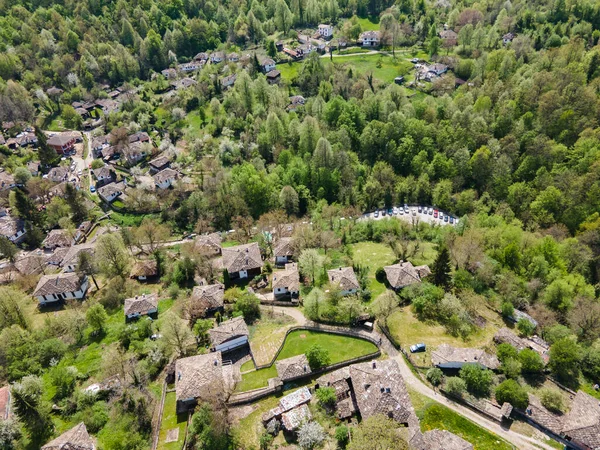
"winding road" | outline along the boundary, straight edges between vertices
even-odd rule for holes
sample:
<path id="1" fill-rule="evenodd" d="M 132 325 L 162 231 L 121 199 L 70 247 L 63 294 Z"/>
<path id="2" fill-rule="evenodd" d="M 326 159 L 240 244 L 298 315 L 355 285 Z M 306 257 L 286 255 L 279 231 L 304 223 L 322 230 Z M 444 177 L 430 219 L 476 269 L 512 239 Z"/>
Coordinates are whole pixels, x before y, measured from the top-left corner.
<path id="1" fill-rule="evenodd" d="M 526 436 L 511 430 L 503 427 L 499 424 L 479 414 L 464 406 L 449 399 L 441 394 L 439 394 L 424 383 L 412 372 L 402 354 L 396 350 L 386 336 L 373 331 L 372 333 L 381 337 L 381 347 L 389 356 L 397 361 L 399 365 L 401 374 L 407 386 L 419 393 L 437 402 L 442 404 L 455 412 L 465 417 L 485 429 L 497 435 L 510 443 L 520 450 L 537 450 L 541 449 L 550 450 L 555 450 L 555 448 L 538 439 Z M 293 318 L 300 325 L 304 324 L 308 321 L 299 309 L 292 307 L 269 306 L 268 308 L 276 312 L 285 314 Z"/>

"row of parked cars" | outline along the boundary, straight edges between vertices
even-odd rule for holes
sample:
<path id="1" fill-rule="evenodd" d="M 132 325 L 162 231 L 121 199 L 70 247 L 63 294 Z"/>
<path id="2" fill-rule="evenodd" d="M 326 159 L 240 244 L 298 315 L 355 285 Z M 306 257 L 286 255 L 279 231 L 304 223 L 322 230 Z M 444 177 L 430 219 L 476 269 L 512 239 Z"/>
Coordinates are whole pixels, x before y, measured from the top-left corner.
<path id="1" fill-rule="evenodd" d="M 457 219 L 450 215 L 432 207 L 423 206 L 409 207 L 406 203 L 402 206 L 396 206 L 385 209 L 376 209 L 373 213 L 373 217 L 377 218 L 381 216 L 396 216 L 409 215 L 416 216 L 417 214 L 423 214 L 431 216 L 434 218 L 447 223 L 454 224 Z"/>

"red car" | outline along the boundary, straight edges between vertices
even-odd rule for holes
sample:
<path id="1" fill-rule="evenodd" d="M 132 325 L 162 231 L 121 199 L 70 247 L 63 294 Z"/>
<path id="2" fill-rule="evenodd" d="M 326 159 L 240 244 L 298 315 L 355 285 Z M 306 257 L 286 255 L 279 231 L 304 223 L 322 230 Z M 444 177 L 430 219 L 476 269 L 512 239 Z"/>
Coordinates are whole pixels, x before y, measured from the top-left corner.
<path id="1" fill-rule="evenodd" d="M 434 217 L 434 218 L 438 218 L 438 211 L 436 210 L 434 210 L 434 215 L 433 213 Z"/>

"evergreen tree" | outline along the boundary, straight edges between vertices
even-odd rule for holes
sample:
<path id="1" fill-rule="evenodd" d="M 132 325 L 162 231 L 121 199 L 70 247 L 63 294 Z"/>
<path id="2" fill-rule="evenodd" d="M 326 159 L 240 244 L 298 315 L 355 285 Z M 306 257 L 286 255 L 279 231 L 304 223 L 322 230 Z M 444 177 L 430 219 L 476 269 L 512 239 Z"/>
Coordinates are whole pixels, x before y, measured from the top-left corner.
<path id="1" fill-rule="evenodd" d="M 448 248 L 444 245 L 440 249 L 437 256 L 432 268 L 433 283 L 438 286 L 446 288 L 450 286 L 451 279 L 450 270 L 451 272 L 450 259 Z"/>
<path id="2" fill-rule="evenodd" d="M 56 164 L 59 159 L 59 157 L 55 150 L 47 144 L 46 136 L 40 129 L 36 127 L 35 130 L 35 135 L 37 139 L 37 148 L 38 156 L 40 161 L 40 165 L 45 168 L 51 167 Z"/>
<path id="3" fill-rule="evenodd" d="M 71 210 L 73 221 L 74 223 L 78 224 L 85 220 L 87 216 L 87 210 L 83 198 L 82 194 L 71 184 L 67 182 L 65 190 L 65 200 L 69 206 Z"/>

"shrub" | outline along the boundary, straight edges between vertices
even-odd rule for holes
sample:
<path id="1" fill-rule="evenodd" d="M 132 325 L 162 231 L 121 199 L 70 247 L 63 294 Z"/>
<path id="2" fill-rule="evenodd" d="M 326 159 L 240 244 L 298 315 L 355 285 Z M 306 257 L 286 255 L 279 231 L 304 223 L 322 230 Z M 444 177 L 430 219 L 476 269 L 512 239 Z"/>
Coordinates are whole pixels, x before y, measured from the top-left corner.
<path id="1" fill-rule="evenodd" d="M 309 362 L 310 368 L 314 371 L 326 366 L 330 363 L 330 359 L 329 352 L 318 344 L 314 344 L 307 350 L 306 355 Z"/>
<path id="2" fill-rule="evenodd" d="M 447 378 L 444 386 L 445 391 L 449 394 L 457 397 L 461 397 L 465 392 L 467 388 L 465 381 L 461 378 L 457 377 L 451 377 Z"/>
<path id="3" fill-rule="evenodd" d="M 326 435 L 324 431 L 322 426 L 318 423 L 313 421 L 314 422 L 308 422 L 302 425 L 298 431 L 298 443 L 302 449 L 312 449 L 319 445 L 325 439 Z"/>
<path id="4" fill-rule="evenodd" d="M 503 317 L 507 318 L 512 317 L 512 316 L 514 312 L 514 306 L 509 302 L 504 302 L 501 307 L 501 313 Z"/>
<path id="5" fill-rule="evenodd" d="M 519 360 L 515 358 L 508 358 L 502 363 L 501 370 L 506 376 L 508 378 L 516 379 L 521 375 L 522 366 Z"/>
<path id="6" fill-rule="evenodd" d="M 495 394 L 496 399 L 499 404 L 506 402 L 510 403 L 514 407 L 524 410 L 528 404 L 528 396 L 526 391 L 514 380 L 506 380 L 496 387 Z"/>
<path id="7" fill-rule="evenodd" d="M 270 446 L 274 439 L 272 435 L 265 431 L 260 437 L 259 443 L 260 447 L 261 450 L 267 450 Z"/>
<path id="8" fill-rule="evenodd" d="M 511 345 L 507 343 L 502 343 L 497 346 L 497 356 L 500 361 L 503 362 L 508 359 L 513 358 L 513 359 L 518 357 L 518 351 Z"/>
<path id="9" fill-rule="evenodd" d="M 518 357 L 522 367 L 521 369 L 523 373 L 536 374 L 541 374 L 544 369 L 544 363 L 541 357 L 538 353 L 531 349 L 525 349 L 520 352 Z"/>
<path id="10" fill-rule="evenodd" d="M 316 394 L 318 401 L 322 406 L 327 407 L 331 407 L 335 405 L 337 398 L 335 390 L 333 387 L 324 387 L 317 389 Z"/>
<path id="11" fill-rule="evenodd" d="M 521 334 L 525 336 L 530 336 L 535 332 L 536 326 L 528 320 L 524 318 L 520 318 L 517 323 L 517 327 Z"/>
<path id="12" fill-rule="evenodd" d="M 460 370 L 460 377 L 465 381 L 468 391 L 477 396 L 485 396 L 489 395 L 493 380 L 493 373 L 486 369 L 481 368 L 479 365 L 473 364 L 466 364 Z"/>
<path id="13" fill-rule="evenodd" d="M 443 372 L 438 368 L 432 368 L 427 371 L 426 376 L 427 379 L 432 385 L 437 386 L 441 384 L 443 377 Z"/>
<path id="14" fill-rule="evenodd" d="M 381 283 L 385 283 L 386 279 L 386 274 L 383 268 L 384 267 L 380 267 L 376 270 L 375 277 L 376 275 L 376 280 Z"/>
<path id="15" fill-rule="evenodd" d="M 260 318 L 261 313 L 260 310 L 260 301 L 255 295 L 248 292 L 245 292 L 242 296 L 237 299 L 234 305 L 233 309 L 234 313 L 237 313 L 242 315 L 247 323 L 251 323 Z"/>
<path id="16" fill-rule="evenodd" d="M 341 425 L 336 428 L 335 433 L 335 437 L 340 448 L 345 448 L 347 444 L 349 439 L 348 433 L 348 429 L 345 425 Z"/>
<path id="17" fill-rule="evenodd" d="M 564 411 L 564 404 L 563 397 L 559 391 L 551 389 L 542 389 L 539 394 L 540 400 L 543 406 L 549 410 L 556 413 L 560 413 Z"/>

